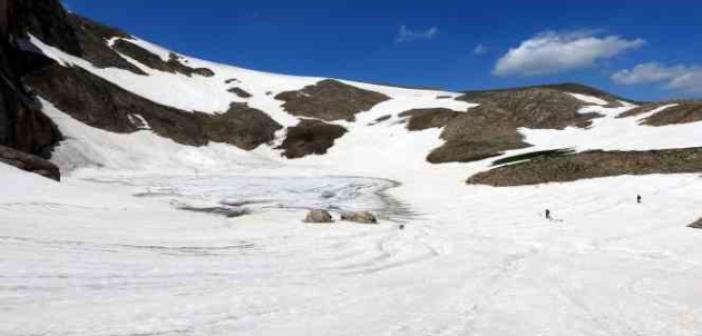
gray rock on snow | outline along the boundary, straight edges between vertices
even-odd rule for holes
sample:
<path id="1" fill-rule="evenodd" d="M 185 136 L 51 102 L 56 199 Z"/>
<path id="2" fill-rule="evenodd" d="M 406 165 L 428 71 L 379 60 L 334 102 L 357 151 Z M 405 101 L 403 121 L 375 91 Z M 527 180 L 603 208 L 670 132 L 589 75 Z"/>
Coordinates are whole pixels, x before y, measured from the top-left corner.
<path id="1" fill-rule="evenodd" d="M 367 211 L 360 211 L 358 212 L 345 212 L 341 214 L 341 220 L 347 221 L 364 224 L 377 224 L 378 222 L 377 217 L 371 213 Z"/>
<path id="2" fill-rule="evenodd" d="M 332 223 L 333 219 L 331 215 L 328 211 L 324 210 L 318 210 L 320 209 L 316 210 L 311 210 L 306 216 L 304 220 L 305 223 Z"/>

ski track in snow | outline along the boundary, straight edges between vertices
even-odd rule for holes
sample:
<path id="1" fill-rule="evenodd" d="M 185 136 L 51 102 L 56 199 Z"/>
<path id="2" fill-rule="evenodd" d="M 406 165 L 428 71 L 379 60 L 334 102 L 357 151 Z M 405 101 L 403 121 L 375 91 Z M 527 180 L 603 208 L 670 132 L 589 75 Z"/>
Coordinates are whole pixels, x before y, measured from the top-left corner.
<path id="1" fill-rule="evenodd" d="M 356 123 L 337 122 L 350 130 L 326 154 L 288 162 L 266 145 L 248 153 L 216 142 L 199 148 L 182 146 L 144 130 L 131 134 L 114 134 L 85 126 L 43 100 L 44 109 L 67 138 L 55 151 L 54 161 L 73 172 L 60 184 L 0 164 L 0 335 L 565 335 L 700 335 L 702 320 L 702 232 L 684 227 L 702 216 L 702 182 L 697 174 L 625 176 L 515 188 L 468 186 L 463 183 L 470 174 L 486 169 L 492 160 L 466 164 L 429 165 L 423 158 L 442 143 L 437 129 L 409 133 L 397 114 L 413 108 L 443 107 L 467 113 L 474 104 L 453 100 L 459 94 L 401 89 L 347 82 L 384 93 L 394 98 L 358 115 Z M 212 68 L 218 74 L 212 79 L 157 73 L 144 82 L 121 70 L 97 68 L 32 39 L 33 43 L 58 61 L 79 66 L 162 104 L 213 113 L 227 107 L 232 95 L 201 99 L 203 94 L 227 90 L 223 80 L 237 77 L 242 88 L 256 96 L 248 102 L 286 126 L 296 123 L 267 92 L 298 89 L 319 79 L 272 75 L 190 59 L 191 66 Z M 700 146 L 700 123 L 659 127 L 637 125 L 646 116 L 618 119 L 614 117 L 634 106 L 611 108 L 595 97 L 573 95 L 593 105 L 582 110 L 603 114 L 589 129 L 521 130 L 533 148 L 510 151 L 503 156 L 554 148 L 639 150 Z M 300 223 L 308 208 L 376 211 L 383 218 L 380 225 L 351 224 L 315 225 Z M 178 210 L 181 205 L 204 208 L 223 205 L 248 208 L 252 213 L 235 218 Z M 166 58 L 168 51 L 140 40 L 134 42 Z M 542 219 L 543 209 L 551 209 L 557 222 Z M 167 93 L 159 90 L 163 81 L 174 82 Z M 644 204 L 635 204 L 636 194 L 644 195 Z M 390 119 L 374 125 L 376 118 L 387 115 Z"/>
<path id="2" fill-rule="evenodd" d="M 397 230 L 398 222 L 386 219 L 377 227 L 338 222 L 330 226 L 301 224 L 305 207 L 256 208 L 250 215 L 233 219 L 174 210 L 170 197 L 203 202 L 200 196 L 209 191 L 222 197 L 248 183 L 262 186 L 270 198 L 289 202 L 286 187 L 306 185 L 314 192 L 297 201 L 315 203 L 325 190 L 351 188 L 353 196 L 341 196 L 337 201 L 375 209 L 385 206 L 375 192 L 388 186 L 387 181 L 353 177 L 279 178 L 264 179 L 254 176 L 167 178 L 109 177 L 99 182 L 69 179 L 61 185 L 3 167 L 4 185 L 32 186 L 24 199 L 0 199 L 0 247 L 3 252 L 0 261 L 0 307 L 4 317 L 0 322 L 0 335 L 206 335 L 227 334 L 262 335 L 286 334 L 315 335 L 448 335 L 599 334 L 636 335 L 659 334 L 694 335 L 702 326 L 702 264 L 699 232 L 683 227 L 700 213 L 689 209 L 702 200 L 702 188 L 696 175 L 620 177 L 545 186 L 498 189 L 455 184 L 437 185 L 447 192 L 433 195 L 421 191 L 422 184 L 408 183 L 389 190 L 424 215 L 407 219 L 405 230 Z M 155 185 L 181 191 L 174 196 L 148 198 L 131 196 Z M 548 205 L 563 222 L 550 222 L 539 217 L 542 208 Z M 630 195 L 647 194 L 644 204 L 637 206 Z M 255 187 L 243 194 L 256 194 Z"/>

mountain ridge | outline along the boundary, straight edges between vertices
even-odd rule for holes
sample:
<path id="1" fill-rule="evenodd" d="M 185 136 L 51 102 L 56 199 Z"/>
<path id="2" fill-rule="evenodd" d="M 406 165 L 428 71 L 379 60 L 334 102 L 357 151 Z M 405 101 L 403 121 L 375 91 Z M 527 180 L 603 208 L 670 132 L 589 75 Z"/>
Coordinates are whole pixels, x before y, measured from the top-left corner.
<path id="1" fill-rule="evenodd" d="M 618 119 L 636 118 L 657 111 L 642 122 L 652 126 L 693 123 L 702 120 L 702 105 L 695 102 L 679 102 L 675 104 L 636 102 L 587 85 L 569 82 L 490 90 L 472 90 L 461 92 L 420 90 L 327 78 L 301 77 L 272 74 L 212 63 L 181 55 L 139 39 L 120 29 L 107 26 L 76 14 L 66 12 L 58 1 L 5 0 L 6 14 L 11 13 L 13 18 L 6 26 L 5 45 L 23 61 L 21 74 L 14 75 L 14 80 L 31 88 L 23 97 L 38 109 L 37 96 L 48 101 L 58 110 L 92 127 L 125 135 L 148 131 L 185 146 L 206 147 L 213 143 L 225 143 L 246 151 L 260 151 L 263 146 L 280 157 L 295 159 L 327 154 L 366 124 L 374 130 L 399 124 L 406 125 L 409 138 L 418 132 L 439 132 L 438 139 L 444 142 L 422 155 L 432 164 L 480 162 L 505 156 L 514 151 L 540 150 L 524 133 L 529 130 L 562 133 L 575 129 L 587 132 L 614 113 Z M 52 148 L 61 144 L 59 154 L 67 145 L 58 128 L 48 119 L 35 126 L 53 130 L 37 132 L 27 128 L 24 141 L 42 143 L 40 147 L 22 147 L 5 138 L 0 144 L 47 158 L 51 158 Z M 379 114 L 369 120 L 355 120 L 361 116 L 396 104 L 396 112 Z M 108 164 L 99 160 L 92 164 L 99 167 Z M 42 111 L 35 111 L 36 118 L 44 118 Z M 3 111 L 3 115 L 12 115 L 13 111 Z M 71 158 L 55 159 L 63 162 Z"/>

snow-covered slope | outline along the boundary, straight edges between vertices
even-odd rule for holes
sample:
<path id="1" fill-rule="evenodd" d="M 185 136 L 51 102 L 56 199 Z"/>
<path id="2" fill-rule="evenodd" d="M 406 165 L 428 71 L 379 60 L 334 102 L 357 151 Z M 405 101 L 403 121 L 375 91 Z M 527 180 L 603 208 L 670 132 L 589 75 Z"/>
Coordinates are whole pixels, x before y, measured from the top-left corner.
<path id="1" fill-rule="evenodd" d="M 40 93 L 40 106 L 64 137 L 53 152 L 52 161 L 63 169 L 65 179 L 61 184 L 0 164 L 0 312 L 0 335 L 647 335 L 698 335 L 702 327 L 702 232 L 685 227 L 701 217 L 702 183 L 698 174 L 622 176 L 522 187 L 497 188 L 464 184 L 470 175 L 488 170 L 495 160 L 527 153 L 556 149 L 624 151 L 702 147 L 702 121 L 654 126 L 640 124 L 645 119 L 675 106 L 666 104 L 644 114 L 620 118 L 637 106 L 610 97 L 546 88 L 500 92 L 516 102 L 472 101 L 462 93 L 407 89 L 341 80 L 329 90 L 344 95 L 349 86 L 389 97 L 348 119 L 317 119 L 347 130 L 325 153 L 292 160 L 283 157 L 279 148 L 290 129 L 306 118 L 285 109 L 279 93 L 292 92 L 304 101 L 307 87 L 318 85 L 324 78 L 286 76 L 249 70 L 186 57 L 134 37 L 113 36 L 103 42 L 111 51 L 121 38 L 156 56 L 148 62 L 180 61 L 180 66 L 212 71 L 212 76 L 157 70 L 121 51 L 116 52 L 144 74 L 117 67 L 102 67 L 30 35 L 24 48 L 47 56 L 71 71 L 79 69 L 113 86 L 96 81 L 109 101 L 115 87 L 167 109 L 148 117 L 144 111 L 129 111 L 129 127 L 116 131 L 89 125 L 93 116 L 63 109 Z M 206 119 L 227 112 L 233 101 L 263 112 L 281 126 L 273 140 L 248 151 L 222 141 L 191 145 L 160 132 L 148 119 L 160 121 L 166 111 Z M 491 157 L 467 162 L 429 163 L 426 156 L 452 139 L 444 131 L 471 120 L 471 113 L 505 115 L 493 138 L 516 136 L 518 145 L 495 151 Z M 337 215 L 342 210 L 372 210 L 381 216 L 380 226 L 363 226 L 343 222 L 321 226 L 300 223 L 309 208 L 325 208 Z M 533 94 L 554 97 L 577 108 L 568 119 L 559 120 L 547 106 L 533 110 L 531 116 L 558 119 L 559 123 L 523 127 L 520 113 Z M 440 126 L 411 132 L 407 126 L 409 110 L 431 110 Z M 232 218 L 217 215 L 217 209 L 240 210 L 247 215 Z M 234 87 L 250 94 L 249 98 L 228 91 Z M 550 209 L 554 219 L 543 219 L 543 210 Z"/>

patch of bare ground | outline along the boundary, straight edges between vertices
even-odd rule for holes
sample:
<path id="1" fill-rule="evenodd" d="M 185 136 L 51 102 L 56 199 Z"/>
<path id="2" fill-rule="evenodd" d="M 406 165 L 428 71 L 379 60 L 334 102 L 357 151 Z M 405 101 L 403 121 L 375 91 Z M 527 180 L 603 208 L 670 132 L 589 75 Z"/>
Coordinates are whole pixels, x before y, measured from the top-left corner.
<path id="1" fill-rule="evenodd" d="M 147 66 L 153 69 L 166 72 L 184 74 L 188 76 L 195 74 L 206 77 L 210 77 L 214 76 L 214 72 L 212 70 L 205 68 L 193 68 L 183 64 L 182 57 L 170 52 L 169 58 L 166 62 L 159 56 L 139 46 L 124 39 L 119 39 L 114 42 L 113 48 L 123 54 L 130 57 Z"/>
<path id="2" fill-rule="evenodd" d="M 60 182 L 60 172 L 58 167 L 49 161 L 41 158 L 37 156 L 26 153 L 7 147 L 0 145 L 0 162 L 6 164 L 10 165 L 22 170 L 40 175 Z"/>
<path id="3" fill-rule="evenodd" d="M 347 131 L 345 128 L 337 125 L 328 124 L 318 120 L 303 119 L 295 126 L 288 128 L 286 138 L 278 149 L 284 149 L 283 155 L 289 159 L 299 158 L 313 154 L 325 154 L 329 148 L 333 146 L 335 140 L 343 136 Z"/>
<path id="4" fill-rule="evenodd" d="M 298 91 L 289 91 L 283 92 L 275 96 L 275 99 L 284 101 L 283 108 L 292 115 L 306 117 L 321 119 L 327 121 L 346 120 L 351 121 L 355 120 L 355 115 L 361 112 L 369 110 L 374 106 L 390 98 L 380 93 L 362 89 L 334 80 L 328 79 L 306 87 Z"/>
<path id="5" fill-rule="evenodd" d="M 225 113 L 212 115 L 200 113 L 197 114 L 200 120 L 207 138 L 213 141 L 232 144 L 245 150 L 253 150 L 261 144 L 270 142 L 274 139 L 276 131 L 283 127 L 266 114 L 259 110 L 252 108 L 245 104 L 237 103 L 231 103 L 229 110 Z"/>
<path id="6" fill-rule="evenodd" d="M 433 128 L 440 128 L 445 126 L 452 120 L 460 115 L 462 113 L 456 111 L 444 108 L 431 108 L 429 109 L 415 109 L 403 112 L 398 115 L 401 117 L 405 117 L 409 118 L 407 125 L 407 129 L 411 131 L 415 131 Z"/>
<path id="7" fill-rule="evenodd" d="M 593 178 L 624 175 L 666 174 L 683 173 L 697 173 L 702 172 L 702 148 L 696 148 L 638 151 L 590 151 L 574 154 L 552 155 L 541 155 L 527 161 L 500 167 L 474 175 L 466 181 L 470 184 L 480 184 L 501 187 L 539 184 L 553 182 L 566 182 Z"/>
<path id="8" fill-rule="evenodd" d="M 25 81 L 42 97 L 53 103 L 61 110 L 87 125 L 116 133 L 130 133 L 138 131 L 146 126 L 135 122 L 134 114 L 138 114 L 147 122 L 150 129 L 159 135 L 173 140 L 182 144 L 196 146 L 206 145 L 210 141 L 225 142 L 246 150 L 252 149 L 263 143 L 271 141 L 276 130 L 283 128 L 263 112 L 238 103 L 231 104 L 229 110 L 219 114 L 184 111 L 155 103 L 123 89 L 82 69 L 76 68 L 69 68 L 54 64 L 25 76 Z"/>
<path id="9" fill-rule="evenodd" d="M 80 47 L 80 54 L 76 55 L 85 59 L 95 66 L 101 68 L 107 68 L 111 67 L 123 69 L 141 75 L 147 75 L 143 71 L 122 57 L 109 46 L 107 41 L 113 37 L 129 38 L 129 35 L 117 29 L 109 27 L 80 16 L 73 14 L 69 14 L 68 21 L 72 27 Z"/>
<path id="10" fill-rule="evenodd" d="M 537 129 L 563 129 L 569 126 L 585 128 L 591 126 L 591 120 L 601 116 L 596 113 L 582 113 L 578 112 L 586 103 L 560 90 L 539 87 L 531 88 L 491 91 L 471 92 L 456 99 L 479 104 L 480 105 L 451 119 L 444 128 L 441 137 L 446 143 L 430 153 L 427 160 L 433 163 L 474 161 L 501 155 L 504 151 L 528 147 L 518 129 L 522 127 Z"/>
<path id="11" fill-rule="evenodd" d="M 227 91 L 236 95 L 241 98 L 245 98 L 244 99 L 252 97 L 252 95 L 248 92 L 238 87 L 234 87 L 227 90 Z"/>
<path id="12" fill-rule="evenodd" d="M 376 125 L 383 122 L 388 120 L 391 119 L 392 116 L 390 115 L 384 115 L 382 116 L 377 118 L 372 122 L 367 125 L 371 126 Z"/>
<path id="13" fill-rule="evenodd" d="M 642 120 L 642 124 L 653 126 L 662 126 L 676 124 L 681 124 L 702 121 L 702 101 L 679 101 L 675 102 L 669 102 L 653 103 L 644 105 L 625 112 L 619 115 L 618 118 L 622 118 L 631 117 L 647 113 L 666 105 L 677 104 L 674 106 L 670 106 Z"/>

